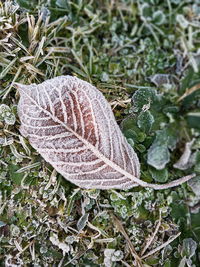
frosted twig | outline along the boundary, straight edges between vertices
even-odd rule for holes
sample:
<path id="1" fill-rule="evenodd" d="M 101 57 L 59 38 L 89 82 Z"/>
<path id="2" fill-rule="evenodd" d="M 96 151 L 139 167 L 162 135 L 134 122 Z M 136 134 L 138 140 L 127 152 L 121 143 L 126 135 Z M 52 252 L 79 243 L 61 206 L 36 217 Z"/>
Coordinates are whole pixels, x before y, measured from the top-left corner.
<path id="1" fill-rule="evenodd" d="M 141 253 L 141 257 L 143 255 L 152 243 L 156 235 L 157 234 L 161 224 L 161 211 L 159 211 L 159 220 L 156 227 L 154 232 L 153 233 L 150 237 L 146 244 Z"/>
<path id="2" fill-rule="evenodd" d="M 145 255 L 140 258 L 143 259 L 144 259 L 154 254 L 171 243 L 172 242 L 179 236 L 180 236 L 181 232 L 178 233 L 178 234 L 174 236 L 164 243 L 151 251 Z"/>
<path id="3" fill-rule="evenodd" d="M 117 217 L 112 214 L 112 216 L 116 224 L 117 228 L 122 235 L 123 235 L 127 242 L 130 249 L 130 251 L 133 256 L 134 257 L 138 267 L 142 267 L 142 264 L 141 259 L 135 250 L 135 249 L 132 243 L 123 226 L 121 222 Z"/>

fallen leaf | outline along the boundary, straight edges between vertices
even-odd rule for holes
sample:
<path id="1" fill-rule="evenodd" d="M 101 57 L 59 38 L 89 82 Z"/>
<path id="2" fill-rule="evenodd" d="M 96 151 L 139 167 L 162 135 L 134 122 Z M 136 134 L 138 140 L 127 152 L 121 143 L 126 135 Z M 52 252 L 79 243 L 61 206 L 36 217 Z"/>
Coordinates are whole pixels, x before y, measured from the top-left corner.
<path id="1" fill-rule="evenodd" d="M 124 189 L 138 185 L 125 175 L 127 174 L 137 178 L 140 176 L 140 165 L 136 154 L 127 142 L 115 120 L 113 113 L 108 103 L 100 91 L 90 84 L 75 77 L 67 76 L 61 76 L 36 85 L 17 85 L 21 96 L 18 106 L 18 112 L 21 123 L 20 131 L 23 136 L 28 138 L 31 144 L 43 157 L 48 162 L 60 173 L 68 180 L 82 188 L 97 188 L 102 189 L 117 188 Z"/>
<path id="2" fill-rule="evenodd" d="M 30 143 L 43 157 L 48 162 L 61 174 L 68 180 L 82 188 L 111 189 L 111 188 L 122 189 L 126 189 L 140 185 L 144 187 L 151 187 L 155 189 L 163 189 L 179 185 L 195 176 L 191 175 L 181 178 L 165 185 L 153 184 L 148 183 L 139 179 L 140 173 L 140 165 L 137 155 L 122 134 L 116 122 L 110 106 L 100 91 L 90 84 L 75 77 L 69 76 L 61 76 L 46 81 L 38 85 L 34 84 L 29 85 L 15 84 L 19 91 L 20 95 L 20 100 L 18 106 L 18 113 L 21 123 L 20 131 L 22 135 L 28 139 Z"/>

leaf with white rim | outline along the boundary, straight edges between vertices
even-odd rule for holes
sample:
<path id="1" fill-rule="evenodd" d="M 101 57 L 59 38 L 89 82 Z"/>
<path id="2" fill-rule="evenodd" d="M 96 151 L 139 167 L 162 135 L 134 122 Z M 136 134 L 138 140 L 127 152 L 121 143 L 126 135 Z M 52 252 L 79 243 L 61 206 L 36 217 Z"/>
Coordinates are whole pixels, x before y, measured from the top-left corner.
<path id="1" fill-rule="evenodd" d="M 111 189 L 109 188 L 127 189 L 139 185 L 152 187 L 156 189 L 168 188 L 189 180 L 191 176 L 185 177 L 166 185 L 149 184 L 139 179 L 140 173 L 140 166 L 137 155 L 128 143 L 118 127 L 111 109 L 108 103 L 102 94 L 92 85 L 75 77 L 69 76 L 61 76 L 46 81 L 38 85 L 34 84 L 28 85 L 15 84 L 20 93 L 20 100 L 18 106 L 18 113 L 21 123 L 20 131 L 23 136 L 28 138 L 31 144 L 43 157 L 49 163 L 68 180 L 82 188 Z"/>

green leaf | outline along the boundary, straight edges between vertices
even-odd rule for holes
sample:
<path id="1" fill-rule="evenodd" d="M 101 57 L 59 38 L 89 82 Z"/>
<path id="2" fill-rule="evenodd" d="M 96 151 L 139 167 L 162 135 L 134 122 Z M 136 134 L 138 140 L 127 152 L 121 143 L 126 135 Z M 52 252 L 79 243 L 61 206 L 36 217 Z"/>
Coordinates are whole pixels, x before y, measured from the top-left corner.
<path id="1" fill-rule="evenodd" d="M 68 217 L 71 213 L 73 208 L 74 208 L 74 204 L 75 200 L 79 199 L 81 197 L 80 192 L 80 188 L 74 189 L 74 192 L 71 194 L 68 202 L 67 211 Z"/>
<path id="2" fill-rule="evenodd" d="M 187 119 L 188 123 L 191 128 L 195 128 L 200 129 L 200 112 L 191 112 L 187 114 Z"/>
<path id="3" fill-rule="evenodd" d="M 89 214 L 87 213 L 86 213 L 82 216 L 81 216 L 77 223 L 77 227 L 78 231 L 81 231 L 86 225 L 88 221 Z"/>
<path id="4" fill-rule="evenodd" d="M 17 0 L 17 4 L 18 3 L 20 7 L 30 10 L 35 8 L 37 4 L 37 1 L 35 0 L 30 1 L 28 0 Z"/>
<path id="5" fill-rule="evenodd" d="M 144 145 L 140 144 L 136 145 L 135 147 L 140 153 L 144 153 L 146 151 L 146 147 Z"/>
<path id="6" fill-rule="evenodd" d="M 167 181 L 168 179 L 168 170 L 166 168 L 161 170 L 153 169 L 155 168 L 150 168 L 150 170 L 149 170 L 152 177 L 156 182 L 159 182 L 163 183 Z"/>
<path id="7" fill-rule="evenodd" d="M 137 124 L 140 129 L 146 133 L 150 132 L 153 124 L 154 122 L 154 118 L 150 111 L 146 110 L 148 111 L 141 111 L 139 115 L 137 120 Z"/>
<path id="8" fill-rule="evenodd" d="M 194 232 L 195 238 L 199 243 L 200 241 L 200 229 L 199 225 L 200 219 L 200 212 L 196 213 L 198 214 L 191 214 L 191 227 L 193 234 Z"/>
<path id="9" fill-rule="evenodd" d="M 133 140 L 134 139 L 128 138 L 127 140 L 129 144 L 130 144 L 132 148 L 134 148 L 134 144 L 135 144 Z"/>
<path id="10" fill-rule="evenodd" d="M 160 105 L 160 104 L 162 97 L 161 95 L 157 94 L 157 92 L 155 89 L 149 88 L 142 88 L 140 89 L 139 89 L 134 93 L 132 97 L 133 109 L 134 112 L 141 112 L 141 111 L 146 109 L 146 107 L 150 107 L 150 111 L 152 108 L 156 110 L 160 110 L 162 105 Z"/>
<path id="11" fill-rule="evenodd" d="M 188 184 L 194 193 L 198 196 L 200 196 L 200 176 L 197 176 L 195 177 L 187 182 L 189 183 Z"/>
<path id="12" fill-rule="evenodd" d="M 198 84 L 200 84 L 200 71 L 196 72 L 191 68 L 189 68 L 186 75 L 181 84 L 181 87 L 179 91 L 181 97 L 188 89 L 189 89 Z M 199 98 L 200 100 L 200 90 L 196 90 L 196 91 L 190 94 L 183 99 L 182 104 L 184 108 L 184 109 L 188 109 L 192 107 L 196 101 L 196 104 Z"/>
<path id="13" fill-rule="evenodd" d="M 156 137 L 153 143 L 149 149 L 148 151 L 147 160 L 148 164 L 159 170 L 163 169 L 170 160 L 170 156 L 169 149 L 173 150 L 176 146 L 176 144 L 178 140 L 177 129 L 176 125 L 172 124 L 167 127 L 160 130 L 156 131 Z"/>
<path id="14" fill-rule="evenodd" d="M 166 165 L 170 160 L 170 154 L 168 148 L 166 144 L 162 145 L 158 145 L 155 143 L 149 148 L 148 152 L 147 163 L 152 166 L 158 170 L 164 169 Z"/>
<path id="15" fill-rule="evenodd" d="M 167 106 L 163 108 L 163 113 L 167 114 L 168 113 L 175 114 L 179 112 L 180 108 L 176 106 Z"/>
<path id="16" fill-rule="evenodd" d="M 137 134 L 134 130 L 130 129 L 128 129 L 125 133 L 126 138 L 131 139 L 135 141 L 138 139 L 138 135 Z"/>
<path id="17" fill-rule="evenodd" d="M 177 201 L 174 200 L 171 205 L 171 214 L 172 218 L 176 221 L 174 222 L 180 222 L 178 221 L 183 220 L 184 222 L 184 227 L 186 227 L 185 223 L 188 215 L 189 213 L 189 207 L 181 201 L 177 200 Z"/>
<path id="18" fill-rule="evenodd" d="M 138 127 L 136 123 L 136 119 L 130 118 L 126 118 L 122 123 L 122 130 L 124 134 L 127 139 L 132 139 L 134 143 L 143 142 L 145 140 L 146 136 L 146 134 L 142 132 L 141 131 Z"/>
<path id="19" fill-rule="evenodd" d="M 56 5 L 60 8 L 66 8 L 64 9 L 68 8 L 68 0 L 56 0 Z"/>
<path id="20" fill-rule="evenodd" d="M 194 168 L 195 172 L 196 172 L 200 173 L 200 151 L 197 151 L 195 157 L 195 167 Z"/>
<path id="21" fill-rule="evenodd" d="M 145 138 L 146 138 L 146 134 L 142 132 L 138 133 L 137 137 L 137 141 L 140 142 L 144 142 Z"/>
<path id="22" fill-rule="evenodd" d="M 21 168 L 13 164 L 10 164 L 9 167 L 9 172 L 10 178 L 13 182 L 13 183 L 17 185 L 21 185 L 21 182 L 24 176 L 24 174 L 22 173 L 16 173 L 17 170 Z"/>
<path id="23" fill-rule="evenodd" d="M 142 13 L 142 17 L 143 16 L 146 18 L 151 18 L 152 16 L 152 10 L 151 6 L 146 3 L 144 3 L 140 8 L 140 12 Z"/>
<path id="24" fill-rule="evenodd" d="M 164 263 L 163 267 L 171 267 L 171 261 L 168 259 L 166 259 Z"/>
<path id="25" fill-rule="evenodd" d="M 165 14 L 160 10 L 156 11 L 153 13 L 153 22 L 158 25 L 161 25 L 165 22 L 166 18 Z"/>
<path id="26" fill-rule="evenodd" d="M 184 256 L 185 256 L 189 258 L 193 257 L 195 254 L 196 248 L 197 250 L 197 245 L 196 241 L 195 241 L 191 238 L 187 238 L 183 240 L 183 245 L 181 253 L 183 257 Z"/>
<path id="27" fill-rule="evenodd" d="M 136 129 L 136 125 L 135 118 L 129 117 L 125 119 L 122 121 L 122 130 L 125 134 L 129 129 L 133 129 L 136 130 L 135 127 Z"/>

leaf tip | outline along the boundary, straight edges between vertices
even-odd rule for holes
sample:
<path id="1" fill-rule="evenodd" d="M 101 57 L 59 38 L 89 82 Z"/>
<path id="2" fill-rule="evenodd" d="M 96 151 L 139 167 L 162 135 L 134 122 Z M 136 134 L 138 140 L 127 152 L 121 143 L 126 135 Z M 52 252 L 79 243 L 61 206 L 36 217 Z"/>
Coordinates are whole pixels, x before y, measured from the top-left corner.
<path id="1" fill-rule="evenodd" d="M 14 81 L 13 86 L 18 89 L 22 86 L 23 86 L 25 85 L 15 82 Z"/>
<path id="2" fill-rule="evenodd" d="M 21 92 L 23 87 L 25 87 L 25 85 L 23 84 L 19 84 L 21 83 L 14 82 L 13 85 L 18 91 L 19 89 L 20 94 Z"/>
<path id="3" fill-rule="evenodd" d="M 21 84 L 21 83 L 14 82 L 13 85 L 19 92 L 20 94 L 21 95 L 26 92 L 27 95 L 28 92 L 28 88 L 29 90 L 30 85 Z"/>

